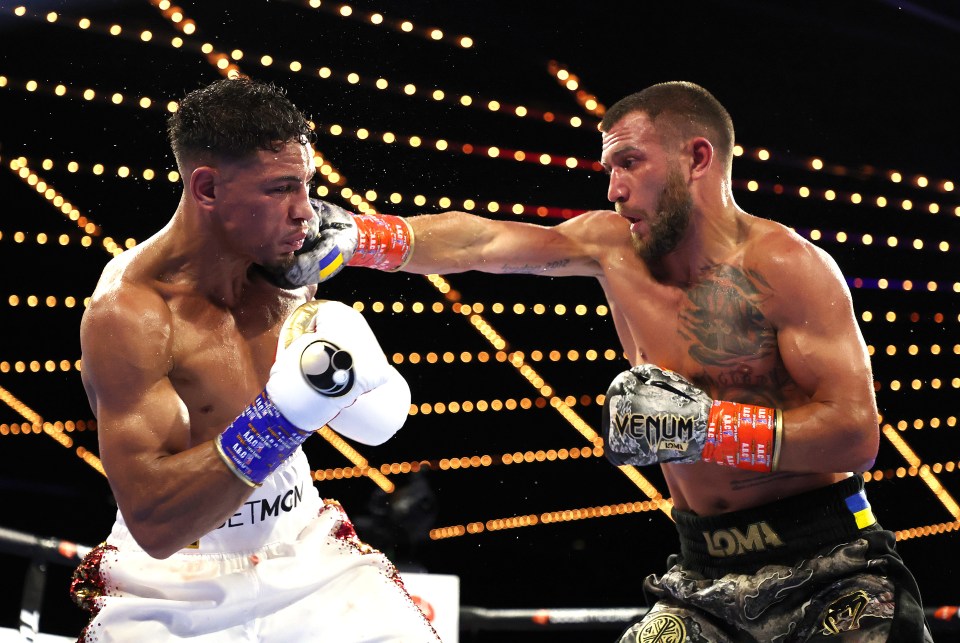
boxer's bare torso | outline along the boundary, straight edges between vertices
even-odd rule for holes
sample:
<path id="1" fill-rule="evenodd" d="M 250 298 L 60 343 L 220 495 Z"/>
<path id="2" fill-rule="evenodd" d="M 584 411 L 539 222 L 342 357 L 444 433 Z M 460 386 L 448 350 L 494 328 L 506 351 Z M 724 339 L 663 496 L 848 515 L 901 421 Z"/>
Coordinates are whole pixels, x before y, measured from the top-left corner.
<path id="1" fill-rule="evenodd" d="M 683 257 L 694 267 L 655 274 L 634 250 L 630 238 L 630 222 L 612 211 L 593 211 L 553 227 L 489 220 L 458 213 L 411 218 L 418 248 L 406 269 L 413 272 L 455 272 L 471 269 L 500 274 L 517 273 L 551 276 L 593 276 L 604 289 L 625 355 L 632 365 L 650 363 L 680 373 L 715 398 L 784 409 L 785 425 L 780 472 L 758 473 L 707 463 L 662 465 L 671 498 L 678 508 L 711 515 L 760 505 L 841 480 L 876 449 L 876 413 L 869 362 L 839 270 L 823 253 L 780 224 L 737 211 L 729 228 L 706 254 L 691 253 Z M 668 276 L 680 272 L 690 275 L 682 284 Z"/>

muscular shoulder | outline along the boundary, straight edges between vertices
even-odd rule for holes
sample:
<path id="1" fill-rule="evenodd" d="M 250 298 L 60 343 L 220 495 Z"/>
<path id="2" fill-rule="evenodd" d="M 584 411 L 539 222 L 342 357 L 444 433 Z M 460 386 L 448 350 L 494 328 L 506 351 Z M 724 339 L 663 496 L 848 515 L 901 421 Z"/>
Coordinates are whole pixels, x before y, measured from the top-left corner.
<path id="1" fill-rule="evenodd" d="M 131 252 L 112 259 L 106 266 L 84 313 L 81 323 L 81 346 L 85 365 L 95 369 L 103 359 L 113 361 L 129 362 L 155 369 L 158 361 L 165 364 L 169 358 L 167 347 L 171 330 L 171 311 L 165 299 L 151 281 L 142 274 L 137 264 L 135 253 Z"/>
<path id="2" fill-rule="evenodd" d="M 631 248 L 629 224 L 625 219 L 613 211 L 597 210 L 584 213 L 555 227 L 555 231 L 569 239 L 579 248 L 581 253 L 596 261 L 600 266 L 604 266 L 612 256 L 621 256 L 623 251 Z"/>
<path id="3" fill-rule="evenodd" d="M 765 284 L 769 296 L 767 308 L 769 313 L 795 314 L 798 310 L 849 301 L 849 291 L 843 276 L 834 259 L 825 251 L 787 227 L 774 222 L 758 219 L 752 231 L 744 253 L 744 267 Z"/>
<path id="4" fill-rule="evenodd" d="M 596 210 L 585 212 L 573 218 L 558 225 L 557 229 L 585 244 L 608 245 L 619 243 L 629 243 L 629 225 L 627 221 L 615 212 L 607 210 Z"/>

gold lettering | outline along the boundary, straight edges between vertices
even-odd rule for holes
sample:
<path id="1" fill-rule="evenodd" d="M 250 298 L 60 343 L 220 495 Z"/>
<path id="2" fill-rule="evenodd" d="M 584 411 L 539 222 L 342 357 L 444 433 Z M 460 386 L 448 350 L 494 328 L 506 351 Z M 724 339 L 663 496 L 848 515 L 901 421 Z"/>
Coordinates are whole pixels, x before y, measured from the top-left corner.
<path id="1" fill-rule="evenodd" d="M 783 547 L 784 543 L 777 533 L 764 521 L 757 523 L 753 523 L 748 526 L 745 533 L 737 528 L 725 529 L 719 529 L 712 532 L 706 531 L 702 532 L 709 554 L 715 557 L 725 557 L 733 555 L 738 555 L 753 551 L 762 551 L 770 547 Z"/>

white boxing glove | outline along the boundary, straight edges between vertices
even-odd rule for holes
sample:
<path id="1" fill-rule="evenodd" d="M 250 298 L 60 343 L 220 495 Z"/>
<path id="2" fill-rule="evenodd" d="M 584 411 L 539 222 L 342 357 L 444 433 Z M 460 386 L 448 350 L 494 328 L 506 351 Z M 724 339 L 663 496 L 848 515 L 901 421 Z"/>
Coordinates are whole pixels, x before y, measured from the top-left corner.
<path id="1" fill-rule="evenodd" d="M 341 302 L 315 300 L 302 305 L 288 317 L 280 333 L 277 357 L 266 387 L 267 394 L 280 412 L 295 426 L 308 431 L 316 430 L 326 424 L 348 437 L 367 444 L 380 444 L 393 435 L 403 424 L 408 414 L 410 402 L 409 386 L 396 369 L 389 364 L 374 334 L 361 313 Z"/>
<path id="2" fill-rule="evenodd" d="M 297 308 L 286 320 L 280 334 L 276 359 L 264 391 L 215 439 L 215 447 L 228 468 L 248 485 L 258 486 L 298 449 L 311 433 L 328 423 L 347 437 L 369 444 L 379 444 L 393 435 L 402 425 L 409 411 L 410 393 L 407 383 L 388 362 L 372 331 L 361 314 L 350 307 L 336 301 L 311 301 Z"/>

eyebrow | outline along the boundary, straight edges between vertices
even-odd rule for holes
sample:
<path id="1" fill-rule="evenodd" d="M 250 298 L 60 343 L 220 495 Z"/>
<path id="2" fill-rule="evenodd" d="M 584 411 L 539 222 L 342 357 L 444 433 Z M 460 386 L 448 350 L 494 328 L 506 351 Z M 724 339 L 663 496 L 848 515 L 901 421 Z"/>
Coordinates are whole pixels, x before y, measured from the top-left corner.
<path id="1" fill-rule="evenodd" d="M 627 145 L 607 152 L 607 158 L 616 158 L 628 153 L 634 152 L 641 153 L 641 149 L 634 145 Z M 609 172 L 610 164 L 601 161 L 601 165 Z"/>
<path id="2" fill-rule="evenodd" d="M 304 182 L 299 176 L 293 175 L 285 175 L 269 178 L 267 182 L 276 183 L 280 182 L 285 183 L 298 183 L 305 182 L 309 183 L 316 175 L 316 169 L 307 174 L 306 180 Z"/>

